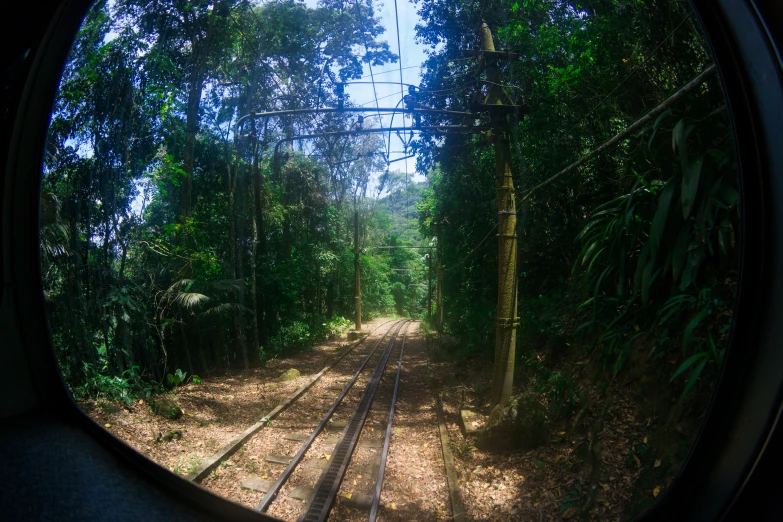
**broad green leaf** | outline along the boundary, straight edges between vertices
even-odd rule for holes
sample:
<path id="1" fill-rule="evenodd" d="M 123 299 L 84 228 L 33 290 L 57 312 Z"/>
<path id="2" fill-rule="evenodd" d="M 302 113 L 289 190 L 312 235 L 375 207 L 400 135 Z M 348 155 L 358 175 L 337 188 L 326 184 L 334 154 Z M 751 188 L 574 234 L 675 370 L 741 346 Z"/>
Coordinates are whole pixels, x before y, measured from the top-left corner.
<path id="1" fill-rule="evenodd" d="M 603 248 L 596 252 L 591 261 L 586 272 L 586 274 L 590 274 L 594 265 L 601 255 L 606 249 L 607 248 Z"/>
<path id="2" fill-rule="evenodd" d="M 682 273 L 682 276 L 680 280 L 680 290 L 684 291 L 692 284 L 696 277 L 704 254 L 702 248 L 690 246 L 689 249 L 685 267 Z"/>
<path id="3" fill-rule="evenodd" d="M 707 357 L 707 352 L 702 352 L 695 354 L 684 361 L 672 376 L 669 381 L 672 382 L 681 374 L 685 371 L 696 362 L 702 359 Z"/>
<path id="4" fill-rule="evenodd" d="M 684 120 L 682 119 L 677 122 L 672 132 L 672 148 L 673 152 L 676 152 L 678 147 L 682 146 L 682 142 L 684 135 Z"/>
<path id="5" fill-rule="evenodd" d="M 682 347 L 684 353 L 688 345 L 693 334 L 694 329 L 709 315 L 709 310 L 705 309 L 700 311 L 697 315 L 693 317 L 686 327 L 684 331 L 683 338 L 683 343 Z"/>
<path id="6" fill-rule="evenodd" d="M 728 183 L 723 183 L 721 186 L 720 194 L 722 202 L 728 207 L 733 207 L 737 205 L 739 201 L 739 194 L 735 188 Z"/>
<path id="7" fill-rule="evenodd" d="M 652 134 L 648 142 L 648 148 L 652 148 L 652 143 L 657 133 L 660 123 L 673 112 L 670 110 L 665 111 L 657 117 L 655 122 L 654 122 Z"/>
<path id="8" fill-rule="evenodd" d="M 688 219 L 696 197 L 703 161 L 703 156 L 691 161 L 687 161 L 683 167 L 681 198 L 683 219 Z"/>
<path id="9" fill-rule="evenodd" d="M 580 264 L 584 265 L 587 262 L 589 258 L 591 253 L 598 247 L 598 241 L 594 242 L 588 246 L 582 257 L 582 263 Z"/>
<path id="10" fill-rule="evenodd" d="M 649 258 L 649 242 L 646 242 L 644 245 L 637 261 L 637 266 L 634 278 L 634 293 L 638 294 L 641 288 L 642 276 L 646 265 Z"/>
<path id="11" fill-rule="evenodd" d="M 643 271 L 642 278 L 641 287 L 642 299 L 643 303 L 647 304 L 649 297 L 649 289 L 652 283 L 653 278 L 652 274 L 654 266 L 654 259 L 651 257 Z"/>
<path id="12" fill-rule="evenodd" d="M 679 231 L 672 253 L 672 275 L 674 282 L 678 281 L 682 273 L 683 266 L 687 257 L 689 243 L 691 230 L 691 225 L 689 223 Z"/>
<path id="13" fill-rule="evenodd" d="M 654 257 L 657 253 L 667 220 L 670 206 L 674 194 L 675 184 L 670 182 L 666 186 L 661 193 L 659 199 L 658 208 L 654 217 L 650 232 L 650 248 L 651 256 Z"/>
<path id="14" fill-rule="evenodd" d="M 687 383 L 683 392 L 683 397 L 688 394 L 695 385 L 701 372 L 708 361 L 705 357 L 693 371 Z"/>

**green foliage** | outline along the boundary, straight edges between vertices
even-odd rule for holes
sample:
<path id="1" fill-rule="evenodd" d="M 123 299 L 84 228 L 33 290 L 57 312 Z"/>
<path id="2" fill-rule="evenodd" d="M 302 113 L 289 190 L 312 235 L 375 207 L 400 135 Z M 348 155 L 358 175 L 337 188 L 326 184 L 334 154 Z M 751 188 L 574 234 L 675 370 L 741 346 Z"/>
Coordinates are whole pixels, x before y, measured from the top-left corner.
<path id="1" fill-rule="evenodd" d="M 170 420 L 177 420 L 182 417 L 183 413 L 184 413 L 180 406 L 176 403 L 172 396 L 161 394 L 150 400 L 150 405 L 152 412 Z"/>
<path id="2" fill-rule="evenodd" d="M 295 350 L 310 347 L 312 342 L 312 335 L 310 327 L 307 323 L 299 321 L 293 321 L 290 325 L 282 327 L 275 336 L 273 336 L 270 343 L 272 347 L 273 353 L 280 353 L 284 350 Z"/>
<path id="3" fill-rule="evenodd" d="M 105 400 L 121 402 L 129 405 L 140 397 L 148 398 L 153 394 L 159 392 L 161 388 L 145 381 L 139 373 L 139 367 L 135 366 L 125 371 L 119 376 L 110 376 L 97 371 L 91 364 L 84 362 L 83 367 L 85 377 L 82 385 L 72 389 L 75 396 L 81 399 Z"/>
<path id="4" fill-rule="evenodd" d="M 383 207 L 367 198 L 371 173 L 383 167 L 381 136 L 349 136 L 336 147 L 326 140 L 312 140 L 315 156 L 272 154 L 276 137 L 261 132 L 257 149 L 227 131 L 250 108 L 282 105 L 292 109 L 335 104 L 334 84 L 363 76 L 363 59 L 379 66 L 395 58 L 379 36 L 383 29 L 369 5 L 360 20 L 329 3 L 315 7 L 283 0 L 259 4 L 231 1 L 214 4 L 120 0 L 96 3 L 88 13 L 66 63 L 49 131 L 44 167 L 41 243 L 46 300 L 58 359 L 70 386 L 87 394 L 126 397 L 130 380 L 122 370 L 137 365 L 150 379 L 172 387 L 201 381 L 196 374 L 252 365 L 339 334 L 353 310 L 353 210 L 349 203 L 356 195 L 364 242 L 387 235 L 392 225 L 409 241 L 416 237 L 409 209 Z M 393 303 L 388 280 L 389 256 L 368 250 L 361 255 L 365 317 L 392 311 Z M 314 133 L 350 126 L 350 118 L 337 114 L 291 120 L 296 132 Z M 415 206 L 417 185 L 411 183 L 404 199 Z M 390 201 L 399 202 L 400 185 L 391 183 Z M 407 308 L 421 308 L 421 291 L 405 297 L 418 301 Z M 96 371 L 82 372 L 84 361 Z M 289 88 L 295 88 L 299 96 L 290 99 Z"/>
<path id="5" fill-rule="evenodd" d="M 167 374 L 167 379 L 169 383 L 172 387 L 179 387 L 185 385 L 189 380 L 194 384 L 199 384 L 202 382 L 200 377 L 197 375 L 191 375 L 188 380 L 187 373 L 178 368 L 174 374 Z"/>
<path id="6" fill-rule="evenodd" d="M 552 371 L 537 354 L 530 356 L 521 355 L 520 360 L 520 366 L 526 372 L 528 380 L 531 384 L 531 390 L 538 395 L 546 397 L 550 412 L 556 415 L 568 415 L 578 407 L 581 399 L 575 388 L 571 377 L 562 371 Z"/>
<path id="7" fill-rule="evenodd" d="M 324 322 L 320 323 L 320 328 L 317 329 L 315 335 L 316 339 L 333 339 L 340 336 L 351 327 L 353 322 L 343 317 L 338 316 L 330 320 L 324 318 Z"/>

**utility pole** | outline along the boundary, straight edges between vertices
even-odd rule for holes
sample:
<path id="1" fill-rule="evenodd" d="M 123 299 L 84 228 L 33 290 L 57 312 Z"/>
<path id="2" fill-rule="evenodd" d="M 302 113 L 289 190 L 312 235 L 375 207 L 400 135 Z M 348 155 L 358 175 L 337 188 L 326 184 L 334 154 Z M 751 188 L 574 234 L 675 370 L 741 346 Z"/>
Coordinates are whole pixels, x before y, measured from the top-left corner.
<path id="1" fill-rule="evenodd" d="M 516 332 L 519 320 L 517 316 L 517 279 L 516 275 L 517 247 L 515 193 L 510 162 L 509 115 L 523 108 L 507 97 L 502 86 L 498 60 L 512 58 L 512 53 L 495 52 L 492 34 L 486 23 L 482 22 L 480 32 L 481 50 L 475 53 L 479 55 L 486 71 L 488 95 L 484 104 L 479 104 L 477 108 L 489 112 L 491 120 L 491 135 L 495 150 L 496 166 L 496 180 L 498 211 L 498 300 L 494 368 L 491 399 L 493 407 L 506 401 L 512 394 L 515 354 Z"/>
<path id="2" fill-rule="evenodd" d="M 430 327 L 432 324 L 432 248 L 430 248 L 428 255 L 428 320 Z"/>
<path id="3" fill-rule="evenodd" d="M 436 329 L 439 336 L 442 334 L 443 311 L 443 301 L 442 297 L 443 289 L 442 251 L 442 221 L 435 224 L 437 232 L 437 264 L 436 287 Z"/>
<path id="4" fill-rule="evenodd" d="M 361 331 L 362 326 L 361 311 L 361 298 L 360 275 L 360 270 L 359 257 L 360 253 L 359 234 L 359 227 L 358 208 L 355 199 L 354 202 L 354 245 L 355 249 L 354 256 L 355 282 L 355 330 L 357 337 Z"/>

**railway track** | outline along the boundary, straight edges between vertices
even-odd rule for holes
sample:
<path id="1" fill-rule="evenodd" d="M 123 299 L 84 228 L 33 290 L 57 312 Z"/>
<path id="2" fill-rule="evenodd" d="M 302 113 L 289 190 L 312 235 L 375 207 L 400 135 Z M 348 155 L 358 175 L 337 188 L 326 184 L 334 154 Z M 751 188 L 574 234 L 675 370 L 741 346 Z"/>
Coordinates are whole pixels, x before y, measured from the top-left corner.
<path id="1" fill-rule="evenodd" d="M 403 334 L 403 346 L 405 335 L 410 321 L 402 321 L 396 328 L 374 372 L 370 381 L 365 388 L 358 406 L 347 425 L 333 451 L 329 460 L 329 465 L 322 473 L 314 489 L 313 495 L 304 511 L 297 521 L 301 522 L 315 522 L 327 520 L 357 443 L 368 413 L 374 399 L 400 329 L 405 326 L 406 330 Z M 387 455 L 392 418 L 387 421 L 387 432 L 384 446 L 385 450 L 379 472 L 381 478 Z M 376 506 L 382 486 L 380 483 L 374 492 L 372 505 Z M 371 513 L 371 521 L 377 514 L 377 506 Z M 392 415 L 396 397 L 395 393 L 391 408 Z M 403 355 L 401 346 L 400 360 Z M 398 384 L 398 379 L 395 386 L 395 392 Z M 401 365 L 398 361 L 398 370 Z"/>
<path id="2" fill-rule="evenodd" d="M 396 328 L 395 332 L 391 337 L 384 355 L 388 354 L 400 329 L 405 321 L 399 321 L 391 326 L 365 358 L 350 380 L 345 386 L 340 394 L 323 416 L 316 427 L 304 442 L 283 472 L 255 509 L 259 511 L 266 511 L 277 496 L 280 490 L 289 479 L 304 457 L 305 453 L 310 449 L 316 438 L 323 430 L 356 382 L 360 375 L 388 334 Z M 375 371 L 385 368 L 385 361 L 383 355 Z M 353 424 L 353 419 L 361 413 L 358 407 L 347 428 Z M 365 394 L 370 385 L 368 384 Z"/>
<path id="3" fill-rule="evenodd" d="M 374 521 L 378 514 L 385 467 L 388 454 L 406 336 L 412 320 L 383 322 L 374 332 L 391 323 L 378 339 L 361 354 L 361 361 L 350 379 L 338 381 L 345 383 L 336 398 L 332 401 L 314 427 L 299 414 L 286 414 L 274 428 L 281 428 L 284 432 L 283 438 L 289 449 L 291 441 L 301 442 L 293 456 L 273 455 L 281 459 L 277 462 L 287 466 L 273 481 L 265 481 L 264 489 L 255 489 L 265 493 L 255 510 L 266 513 L 274 503 L 279 517 L 281 508 L 292 520 L 299 509 L 299 521 L 322 521 L 328 518 L 357 447 L 363 448 L 357 453 L 364 460 L 373 460 L 370 464 L 353 466 L 373 469 L 364 479 L 374 481 L 361 486 L 369 495 L 355 495 L 362 498 L 362 507 L 369 512 L 369 520 Z M 396 354 L 396 372 L 391 383 L 383 378 L 386 371 L 393 353 Z M 323 431 L 338 427 L 342 430 L 338 438 L 325 438 Z M 324 466 L 316 481 L 313 476 L 314 470 L 302 471 L 316 463 Z M 237 441 L 231 452 L 235 452 L 255 437 L 247 437 Z M 255 459 L 269 460 L 270 454 L 262 458 L 250 443 L 243 451 L 253 452 Z M 277 501 L 291 502 L 288 497 L 298 498 L 306 502 L 278 506 Z M 327 395 L 324 389 L 311 391 L 321 402 Z M 380 418 L 380 422 L 369 422 L 368 415 L 372 418 Z M 344 366 L 356 365 L 348 361 L 342 361 Z M 333 420 L 339 418 L 350 417 L 345 422 Z M 384 427 L 381 441 L 376 437 Z M 327 460 L 316 462 L 318 455 Z M 324 453 L 333 445 L 331 454 Z M 282 450 L 290 455 L 292 449 Z M 298 483 L 297 487 L 292 487 L 291 482 Z M 361 435 L 363 444 L 358 444 Z M 366 342 L 369 335 L 361 341 Z"/>
<path id="4" fill-rule="evenodd" d="M 257 422 L 229 442 L 194 470 L 188 474 L 187 479 L 198 483 L 207 477 L 220 463 L 230 457 L 250 440 L 262 429 L 267 426 L 279 415 L 293 406 L 301 397 L 307 393 L 320 378 L 338 364 L 348 355 L 363 344 L 373 333 L 389 323 L 396 324 L 400 321 L 389 320 L 377 326 L 369 334 L 355 342 L 339 355 L 335 360 L 320 371 L 308 382 L 299 388 L 295 392 Z M 381 339 L 382 340 L 391 329 L 391 326 Z"/>
<path id="5" fill-rule="evenodd" d="M 278 497 L 282 489 L 302 463 L 307 453 L 311 450 L 316 439 L 327 426 L 347 395 L 351 392 L 365 369 L 374 357 L 380 346 L 387 340 L 386 345 L 380 356 L 352 414 L 327 460 L 328 464 L 323 471 L 308 496 L 306 505 L 299 518 L 299 521 L 326 520 L 330 512 L 366 421 L 369 412 L 378 391 L 381 379 L 384 373 L 400 332 L 404 328 L 397 366 L 394 399 L 399 381 L 400 367 L 404 346 L 404 338 L 411 321 L 404 320 L 393 323 L 365 357 L 361 364 L 314 428 L 303 442 L 296 453 L 257 506 L 256 510 L 265 512 Z M 376 508 L 370 512 L 372 520 L 376 516 L 383 474 L 378 472 L 378 485 L 372 504 Z M 391 430 L 391 417 L 386 421 L 387 431 L 380 466 L 385 464 Z M 389 412 L 393 414 L 393 400 Z"/>

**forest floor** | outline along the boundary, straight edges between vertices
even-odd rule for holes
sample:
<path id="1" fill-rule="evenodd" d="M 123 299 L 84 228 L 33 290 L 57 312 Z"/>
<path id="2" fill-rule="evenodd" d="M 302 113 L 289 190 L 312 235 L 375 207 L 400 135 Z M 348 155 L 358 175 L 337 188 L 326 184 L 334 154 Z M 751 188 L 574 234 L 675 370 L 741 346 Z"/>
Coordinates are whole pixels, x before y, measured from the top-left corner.
<path id="1" fill-rule="evenodd" d="M 451 512 L 443 465 L 432 382 L 436 383 L 442 400 L 467 520 L 537 521 L 570 519 L 623 520 L 644 466 L 628 452 L 646 445 L 649 423 L 639 417 L 632 395 L 620 385 L 612 393 L 612 405 L 604 414 L 600 473 L 592 476 L 579 447 L 584 444 L 599 408 L 593 408 L 569 418 L 551 419 L 548 444 L 527 452 L 502 452 L 477 450 L 472 439 L 464 437 L 458 426 L 460 408 L 467 408 L 487 416 L 492 367 L 484 364 L 465 364 L 437 355 L 429 366 L 431 352 L 422 329 L 415 323 L 409 329 L 392 440 L 382 497 L 380 520 L 450 520 Z M 346 343 L 343 337 L 268 363 L 266 367 L 203 377 L 202 383 L 178 387 L 172 396 L 185 413 L 176 421 L 156 415 L 144 401 L 138 401 L 128 408 L 112 403 L 83 402 L 81 406 L 99 424 L 148 458 L 177 474 L 186 475 L 239 433 L 251 426 L 333 360 Z M 206 489 L 253 508 L 264 495 L 240 487 L 249 476 L 273 480 L 285 467 L 264 461 L 269 453 L 293 455 L 301 443 L 282 439 L 284 435 L 298 429 L 305 433 L 342 383 L 351 376 L 366 350 L 359 347 L 331 370 L 269 426 L 256 434 L 242 449 L 215 469 L 202 483 Z M 366 464 L 378 455 L 383 428 L 361 435 L 369 440 L 356 451 L 355 463 L 350 466 L 332 517 L 341 520 L 362 520 L 363 513 L 351 508 L 345 496 L 349 491 L 355 496 L 369 494 L 371 482 Z M 318 466 L 305 466 L 296 472 L 268 513 L 289 520 L 296 518 L 305 502 L 290 500 L 291 488 L 313 482 L 321 472 Z M 393 382 L 396 347 L 368 419 L 382 420 L 388 413 L 388 400 Z M 325 432 L 317 439 L 305 460 L 325 459 L 333 447 L 335 432 Z M 302 374 L 292 381 L 278 382 L 279 374 L 294 367 Z M 598 390 L 590 383 L 581 384 L 591 397 L 584 402 L 598 405 Z M 365 348 L 376 343 L 386 326 L 378 329 L 364 344 Z M 347 409 L 359 399 L 349 394 L 343 403 Z M 378 319 L 365 326 L 368 331 L 387 321 Z M 595 499 L 593 506 L 584 510 L 587 497 Z M 652 498 L 654 488 L 666 488 L 663 482 L 645 493 Z"/>
<path id="2" fill-rule="evenodd" d="M 503 452 L 477 448 L 475 436 L 464 436 L 460 428 L 460 410 L 468 409 L 486 417 L 492 412 L 489 404 L 493 367 L 485 362 L 456 360 L 443 350 L 433 349 L 433 371 L 441 397 L 467 519 L 471 521 L 531 521 L 580 520 L 613 521 L 633 519 L 628 511 L 644 509 L 666 488 L 679 467 L 667 459 L 665 470 L 652 447 L 651 423 L 655 422 L 640 415 L 638 400 L 625 383 L 610 387 L 605 394 L 600 393 L 598 384 L 584 378 L 577 384 L 583 395 L 582 404 L 569 415 L 560 416 L 549 414 L 548 443 L 531 450 Z M 600 463 L 593 469 L 587 463 L 587 448 L 590 444 L 591 432 L 599 416 L 603 417 L 603 428 L 600 432 Z M 524 392 L 522 382 L 515 382 L 515 393 Z M 564 361 L 561 365 L 576 368 L 575 361 Z M 608 407 L 604 409 L 603 396 L 610 397 Z M 640 461 L 637 454 L 649 457 Z"/>

